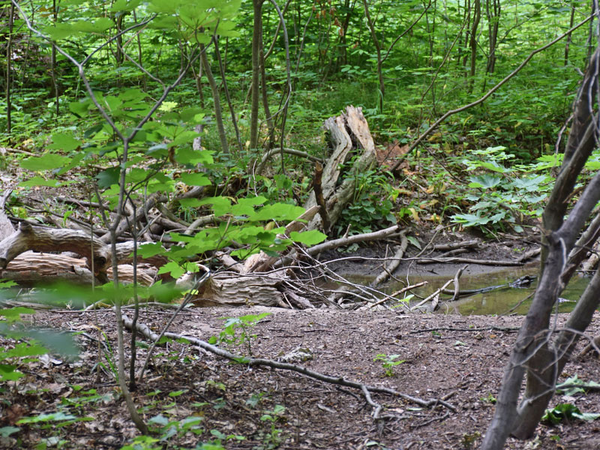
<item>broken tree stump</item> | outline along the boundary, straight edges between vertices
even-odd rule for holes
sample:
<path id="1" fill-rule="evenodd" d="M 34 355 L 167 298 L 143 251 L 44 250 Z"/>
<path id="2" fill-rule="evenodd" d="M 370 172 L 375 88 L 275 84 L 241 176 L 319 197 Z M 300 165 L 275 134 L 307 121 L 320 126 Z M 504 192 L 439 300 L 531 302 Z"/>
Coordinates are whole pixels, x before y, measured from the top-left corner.
<path id="1" fill-rule="evenodd" d="M 363 173 L 371 168 L 376 162 L 376 155 L 374 142 L 370 132 L 368 124 L 360 108 L 348 106 L 345 113 L 339 116 L 330 118 L 325 121 L 324 128 L 330 135 L 330 140 L 333 145 L 333 151 L 325 166 L 320 174 L 321 181 L 320 186 L 314 189 L 304 207 L 308 209 L 320 203 L 327 210 L 324 214 L 329 229 L 335 224 L 340 217 L 342 212 L 351 201 L 356 185 L 356 179 L 352 177 L 344 178 L 340 184 L 338 179 L 343 175 L 344 165 L 353 156 L 359 155 L 354 162 L 352 166 L 345 169 L 346 173 Z M 324 229 L 323 217 L 319 215 L 309 222 L 308 229 Z M 318 201 L 315 191 L 322 195 L 322 200 Z"/>

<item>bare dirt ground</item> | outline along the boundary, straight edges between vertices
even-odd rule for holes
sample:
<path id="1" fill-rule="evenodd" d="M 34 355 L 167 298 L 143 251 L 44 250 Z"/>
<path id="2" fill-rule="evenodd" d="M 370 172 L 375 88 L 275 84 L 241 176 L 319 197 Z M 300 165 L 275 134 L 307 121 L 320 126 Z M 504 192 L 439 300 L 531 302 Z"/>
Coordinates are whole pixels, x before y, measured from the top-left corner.
<path id="1" fill-rule="evenodd" d="M 476 449 L 494 412 L 494 398 L 499 390 L 503 368 L 523 317 L 506 317 L 425 315 L 322 309 L 299 311 L 247 307 L 234 309 L 212 308 L 188 310 L 178 317 L 170 330 L 205 340 L 222 332 L 223 318 L 271 312 L 252 329 L 251 352 L 256 357 L 280 359 L 297 348 L 306 349 L 305 357 L 293 362 L 319 372 L 372 385 L 389 387 L 420 399 L 443 399 L 455 408 L 455 412 L 439 405 L 428 409 L 391 395 L 374 394 L 373 399 L 384 407 L 381 420 L 373 421 L 372 410 L 358 390 L 332 385 L 290 372 L 234 364 L 185 343 L 172 342 L 159 349 L 134 397 L 146 420 L 160 414 L 171 421 L 200 416 L 202 434 L 184 433 L 146 448 L 193 448 L 201 442 L 215 441 L 220 432 L 225 449 L 378 449 Z M 64 411 L 93 420 L 74 423 L 60 428 L 55 423 L 20 425 L 19 441 L 3 438 L 1 448 L 36 448 L 42 438 L 56 437 L 65 442 L 61 448 L 119 449 L 136 435 L 110 369 L 115 357 L 109 355 L 116 346 L 114 314 L 109 309 L 94 312 L 46 311 L 35 314 L 35 324 L 80 332 L 77 338 L 83 352 L 78 360 L 70 362 L 58 358 L 22 366 L 27 376 L 17 384 L 5 384 L 0 409 L 0 426 L 14 425 L 21 417 Z M 535 439 L 529 442 L 510 440 L 506 448 L 575 449 L 600 449 L 600 428 L 597 423 L 576 421 L 555 426 L 539 425 Z M 567 366 L 560 379 L 575 375 L 585 381 L 600 381 L 600 367 L 596 358 L 590 355 Z M 600 394 L 589 393 L 571 398 L 555 397 L 552 404 L 568 401 L 577 405 L 582 412 L 600 412 Z M 151 309 L 142 311 L 140 321 L 158 332 L 173 312 Z M 394 367 L 392 376 L 386 376 L 381 363 L 373 360 L 378 354 L 397 355 L 405 362 Z M 89 392 L 105 395 L 102 399 L 88 402 L 82 399 L 94 397 Z M 245 345 L 230 347 L 236 353 L 248 352 Z M 140 346 L 137 361 L 143 360 L 147 349 Z M 600 332 L 597 319 L 590 330 L 591 335 Z M 559 316 L 557 327 L 565 320 Z M 264 419 L 266 413 L 274 420 Z"/>

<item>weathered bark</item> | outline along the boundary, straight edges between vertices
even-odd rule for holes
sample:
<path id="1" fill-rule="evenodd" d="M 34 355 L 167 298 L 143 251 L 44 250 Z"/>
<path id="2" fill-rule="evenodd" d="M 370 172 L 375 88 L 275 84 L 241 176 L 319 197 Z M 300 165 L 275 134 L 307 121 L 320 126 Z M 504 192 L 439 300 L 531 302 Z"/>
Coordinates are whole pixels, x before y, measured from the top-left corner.
<path id="1" fill-rule="evenodd" d="M 7 198 L 13 190 L 6 190 L 0 197 L 0 241 L 3 240 L 11 235 L 15 232 L 14 228 L 12 224 L 6 215 L 4 211 L 5 203 Z"/>
<path id="2" fill-rule="evenodd" d="M 360 108 L 348 106 L 345 113 L 337 117 L 327 119 L 324 125 L 325 130 L 330 133 L 330 139 L 334 147 L 332 154 L 323 170 L 321 185 L 324 200 L 327 206 L 327 210 L 330 226 L 334 225 L 340 217 L 342 212 L 351 201 L 355 189 L 356 181 L 354 177 L 348 177 L 338 186 L 338 180 L 342 172 L 343 165 L 350 159 L 351 153 L 354 148 L 353 139 L 357 142 L 362 150 L 362 154 L 357 158 L 352 167 L 345 169 L 350 173 L 363 173 L 371 168 L 376 162 L 375 146 L 367 123 Z M 308 229 L 322 228 L 323 222 L 321 216 L 317 216 L 309 224 Z M 318 204 L 313 191 L 304 207 L 308 209 Z"/>
<path id="3" fill-rule="evenodd" d="M 62 255 L 39 253 L 29 251 L 19 255 L 7 264 L 6 268 L 0 272 L 2 280 L 11 280 L 16 282 L 23 286 L 29 286 L 40 283 L 51 283 L 59 281 L 64 281 L 79 285 L 91 285 L 94 280 L 91 272 L 87 267 L 85 260 Z"/>
<path id="4" fill-rule="evenodd" d="M 256 305 L 290 308 L 286 300 L 294 303 L 298 307 L 304 309 L 311 303 L 295 293 L 286 292 L 284 285 L 284 278 L 272 275 L 252 276 L 237 276 L 228 278 L 224 275 L 217 275 L 204 284 L 192 301 L 197 306 L 233 306 Z"/>
<path id="5" fill-rule="evenodd" d="M 89 268 L 93 268 L 95 273 L 105 272 L 111 261 L 111 255 L 109 247 L 99 239 L 82 231 L 66 229 L 56 229 L 33 226 L 27 222 L 21 222 L 19 230 L 0 242 L 0 269 L 6 268 L 7 264 L 21 254 L 29 250 L 41 252 L 63 252 L 68 251 L 76 253 L 87 259 Z"/>
<path id="6" fill-rule="evenodd" d="M 63 255 L 28 251 L 19 255 L 8 264 L 5 269 L 0 271 L 0 278 L 4 280 L 12 280 L 23 286 L 33 286 L 41 283 L 48 284 L 63 281 L 79 285 L 97 285 L 102 284 L 102 280 L 94 277 L 87 266 L 86 260 Z M 153 284 L 158 271 L 156 267 L 149 264 L 138 264 L 137 271 L 138 283 L 144 286 L 149 286 Z M 119 264 L 118 268 L 120 281 L 125 284 L 133 283 L 133 267 L 129 264 Z M 112 274 L 112 268 L 108 268 L 107 273 L 109 279 Z"/>

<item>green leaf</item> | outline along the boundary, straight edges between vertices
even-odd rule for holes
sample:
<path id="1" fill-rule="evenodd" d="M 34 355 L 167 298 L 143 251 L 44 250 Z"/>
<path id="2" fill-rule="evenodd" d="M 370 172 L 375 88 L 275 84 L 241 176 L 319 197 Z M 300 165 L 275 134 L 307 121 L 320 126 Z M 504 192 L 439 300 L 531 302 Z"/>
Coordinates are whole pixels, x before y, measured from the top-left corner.
<path id="1" fill-rule="evenodd" d="M 201 200 L 198 204 L 198 206 L 206 205 L 211 204 L 216 217 L 222 216 L 230 213 L 232 209 L 231 202 L 228 198 L 224 197 L 208 197 Z"/>
<path id="2" fill-rule="evenodd" d="M 52 139 L 53 143 L 47 147 L 53 149 L 61 149 L 67 151 L 71 151 L 76 149 L 81 146 L 81 142 L 73 137 L 71 134 L 65 133 L 57 133 L 52 135 Z"/>
<path id="3" fill-rule="evenodd" d="M 108 188 L 113 185 L 119 184 L 120 172 L 120 168 L 110 168 L 100 172 L 95 176 L 98 181 L 98 186 L 101 188 Z"/>
<path id="4" fill-rule="evenodd" d="M 469 178 L 470 182 L 469 187 L 476 187 L 480 188 L 489 189 L 493 188 L 497 186 L 502 182 L 502 178 L 486 174 L 481 176 L 474 176 Z"/>
<path id="5" fill-rule="evenodd" d="M 41 414 L 37 416 L 23 418 L 16 423 L 20 424 L 24 424 L 44 422 L 52 422 L 77 419 L 77 417 L 73 415 L 60 412 L 45 414 Z"/>
<path id="6" fill-rule="evenodd" d="M 165 250 L 160 242 L 154 243 L 145 243 L 140 245 L 137 252 L 138 256 L 145 258 L 149 258 L 153 256 L 161 254 L 165 252 Z"/>
<path id="7" fill-rule="evenodd" d="M 183 164 L 190 164 L 194 165 L 199 164 L 206 165 L 213 164 L 212 151 L 204 150 L 194 150 L 187 147 L 183 147 L 176 150 L 175 154 L 175 158 L 178 163 Z"/>
<path id="8" fill-rule="evenodd" d="M 47 153 L 43 155 L 38 157 L 33 157 L 23 160 L 20 164 L 22 168 L 33 171 L 41 171 L 52 170 L 61 167 L 66 164 L 69 160 L 69 158 L 59 155 L 51 153 Z"/>
<path id="9" fill-rule="evenodd" d="M 252 221 L 262 221 L 281 220 L 290 221 L 294 220 L 304 213 L 305 209 L 301 207 L 293 205 L 280 203 L 278 203 L 271 205 L 267 205 L 248 217 Z"/>
<path id="10" fill-rule="evenodd" d="M 158 274 L 165 274 L 170 273 L 173 278 L 177 279 L 182 276 L 185 272 L 185 270 L 180 267 L 177 263 L 173 262 L 169 262 L 161 267 L 158 272 Z"/>
<path id="11" fill-rule="evenodd" d="M 59 180 L 46 180 L 39 176 L 35 176 L 26 181 L 20 182 L 18 186 L 25 187 L 47 186 L 50 187 L 59 187 L 63 185 Z"/>
<path id="12" fill-rule="evenodd" d="M 311 230 L 300 233 L 295 231 L 290 233 L 290 237 L 294 242 L 298 242 L 310 246 L 323 242 L 327 239 L 327 235 L 324 234 L 317 230 Z"/>
<path id="13" fill-rule="evenodd" d="M 0 436 L 1 436 L 5 438 L 15 433 L 20 431 L 20 428 L 11 426 L 6 426 L 1 428 L 0 429 Z"/>
<path id="14" fill-rule="evenodd" d="M 407 236 L 407 239 L 409 243 L 416 247 L 420 250 L 422 249 L 421 245 L 417 238 L 413 236 Z"/>
<path id="15" fill-rule="evenodd" d="M 180 180 L 188 185 L 195 186 L 207 186 L 212 185 L 210 181 L 207 177 L 205 173 L 185 173 L 180 175 Z"/>
<path id="16" fill-rule="evenodd" d="M 164 426 L 168 425 L 169 421 L 167 418 L 160 414 L 158 415 L 153 417 L 148 420 L 149 423 L 155 425 Z"/>
<path id="17" fill-rule="evenodd" d="M 103 17 L 98 19 L 93 22 L 85 20 L 77 21 L 72 23 L 72 27 L 76 30 L 80 32 L 87 33 L 101 33 L 109 29 L 115 25 L 113 21 L 107 17 Z"/>
<path id="18" fill-rule="evenodd" d="M 487 224 L 491 219 L 488 217 L 481 217 L 480 215 L 468 214 L 456 214 L 452 216 L 452 221 L 463 225 L 466 227 L 475 226 L 479 226 Z"/>
<path id="19" fill-rule="evenodd" d="M 0 364 L 0 381 L 14 381 L 24 377 L 24 374 L 15 370 L 16 368 L 14 365 Z"/>
<path id="20" fill-rule="evenodd" d="M 141 0 L 117 0 L 112 6 L 110 9 L 111 12 L 132 11 L 141 3 Z"/>

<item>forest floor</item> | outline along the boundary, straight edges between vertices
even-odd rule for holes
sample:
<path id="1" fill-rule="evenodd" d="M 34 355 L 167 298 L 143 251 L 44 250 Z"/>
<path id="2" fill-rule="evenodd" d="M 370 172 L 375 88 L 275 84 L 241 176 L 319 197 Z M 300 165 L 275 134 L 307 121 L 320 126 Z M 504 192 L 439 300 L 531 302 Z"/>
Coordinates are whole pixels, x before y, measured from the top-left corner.
<path id="1" fill-rule="evenodd" d="M 428 408 L 392 395 L 373 393 L 373 400 L 383 406 L 382 419 L 374 421 L 372 409 L 359 390 L 319 381 L 294 372 L 236 364 L 186 343 L 171 342 L 155 351 L 144 380 L 132 395 L 146 420 L 159 415 L 172 424 L 190 417 L 201 418 L 199 434 L 181 432 L 164 441 L 145 448 L 195 448 L 199 442 L 213 442 L 219 438 L 227 449 L 476 449 L 492 417 L 503 374 L 522 316 L 467 316 L 321 308 L 303 311 L 251 306 L 239 308 L 193 308 L 180 313 L 169 330 L 205 341 L 223 332 L 224 318 L 271 312 L 248 331 L 249 343 L 225 347 L 235 354 L 245 354 L 298 364 L 317 372 L 370 385 L 386 387 L 422 400 L 444 400 L 455 410 L 439 405 Z M 62 411 L 91 420 L 56 426 L 59 422 L 43 421 L 19 426 L 18 442 L 6 437 L 0 440 L 0 448 L 37 448 L 42 438 L 52 438 L 54 445 L 63 440 L 63 448 L 119 449 L 138 434 L 130 419 L 111 370 L 115 363 L 116 329 L 114 312 L 110 309 L 85 312 L 68 310 L 40 311 L 34 315 L 35 325 L 76 331 L 82 354 L 75 362 L 54 357 L 20 367 L 27 376 L 17 383 L 5 385 L 0 410 L 0 426 L 15 425 L 19 418 Z M 507 449 L 600 449 L 600 423 L 577 420 L 556 425 L 540 424 L 532 441 L 508 440 Z M 600 381 L 600 366 L 596 357 L 590 354 L 568 365 L 560 378 L 561 382 L 575 375 L 585 382 Z M 551 404 L 572 403 L 583 412 L 600 413 L 600 392 L 590 392 L 573 396 L 556 395 Z M 170 310 L 143 307 L 138 320 L 158 333 L 173 314 Z M 400 355 L 393 361 L 402 361 L 387 375 L 378 355 Z M 510 245 L 488 247 L 488 253 L 502 260 L 511 253 Z M 600 324 L 597 318 L 588 329 L 591 336 L 600 333 Z M 138 365 L 146 358 L 147 345 L 138 348 Z M 559 329 L 567 317 L 560 314 L 555 325 Z M 376 270 L 362 265 L 361 272 Z"/>

